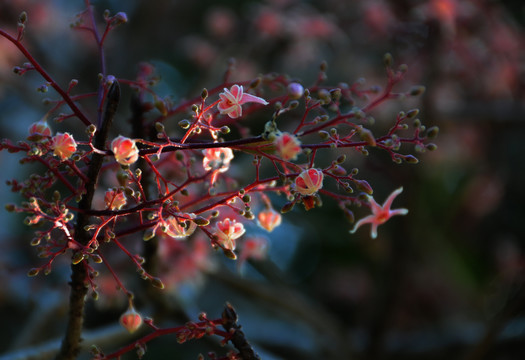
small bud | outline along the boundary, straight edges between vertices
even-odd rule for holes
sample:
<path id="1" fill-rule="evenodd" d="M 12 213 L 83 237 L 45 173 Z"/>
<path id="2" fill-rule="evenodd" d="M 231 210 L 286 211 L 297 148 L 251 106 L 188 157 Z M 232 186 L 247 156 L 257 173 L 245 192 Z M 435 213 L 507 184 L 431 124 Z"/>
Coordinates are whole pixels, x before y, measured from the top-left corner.
<path id="1" fill-rule="evenodd" d="M 151 240 L 155 235 L 155 230 L 150 228 L 151 229 L 148 229 L 144 232 L 143 239 L 145 241 Z"/>
<path id="2" fill-rule="evenodd" d="M 390 53 L 386 53 L 383 57 L 383 60 L 384 66 L 388 68 L 392 66 L 393 61 L 393 57 Z"/>
<path id="3" fill-rule="evenodd" d="M 237 258 L 237 256 L 234 251 L 233 251 L 229 249 L 224 248 L 223 251 L 224 255 L 228 258 L 232 260 L 236 260 Z"/>
<path id="4" fill-rule="evenodd" d="M 406 155 L 404 159 L 407 163 L 413 164 L 417 164 L 419 161 L 415 156 L 411 155 Z"/>
<path id="5" fill-rule="evenodd" d="M 122 12 L 119 12 L 113 16 L 113 24 L 115 25 L 119 25 L 125 23 L 127 23 L 128 19 L 126 13 Z"/>
<path id="6" fill-rule="evenodd" d="M 283 214 L 288 212 L 292 210 L 295 204 L 295 202 L 288 202 L 280 210 Z"/>
<path id="7" fill-rule="evenodd" d="M 326 61 L 322 61 L 320 65 L 320 71 L 325 72 L 327 71 L 327 68 L 328 66 Z"/>
<path id="8" fill-rule="evenodd" d="M 370 195 L 374 194 L 373 193 L 373 190 L 369 184 L 366 180 L 360 180 L 354 179 L 353 181 L 356 186 L 358 190 L 362 191 L 367 194 Z"/>
<path id="9" fill-rule="evenodd" d="M 97 357 L 97 356 L 102 354 L 102 353 L 101 349 L 97 346 L 93 344 L 92 346 L 91 344 L 90 352 L 93 356 Z"/>
<path id="10" fill-rule="evenodd" d="M 155 287 L 160 289 L 164 289 L 165 287 L 165 286 L 160 278 L 152 278 L 151 280 L 151 284 Z"/>
<path id="11" fill-rule="evenodd" d="M 204 87 L 201 93 L 201 97 L 204 101 L 208 96 L 208 90 L 205 88 Z"/>
<path id="12" fill-rule="evenodd" d="M 25 24 L 27 21 L 28 17 L 26 12 L 24 11 L 19 15 L 18 22 L 20 24 Z"/>
<path id="13" fill-rule="evenodd" d="M 142 324 L 143 320 L 140 314 L 130 305 L 129 309 L 124 313 L 121 316 L 119 321 L 122 326 L 129 332 L 132 333 L 136 331 Z"/>
<path id="14" fill-rule="evenodd" d="M 203 217 L 199 216 L 195 217 L 197 218 L 192 219 L 193 222 L 199 226 L 205 226 L 209 225 L 210 221 L 207 219 Z"/>
<path id="15" fill-rule="evenodd" d="M 89 135 L 93 135 L 96 131 L 96 126 L 92 124 L 90 124 L 90 125 L 86 127 L 86 133 Z"/>
<path id="16" fill-rule="evenodd" d="M 426 145 L 426 149 L 430 151 L 435 151 L 437 149 L 437 145 L 433 143 L 430 143 Z"/>
<path id="17" fill-rule="evenodd" d="M 340 155 L 336 160 L 336 163 L 339 164 L 340 164 L 344 163 L 346 159 L 346 155 L 342 154 L 344 155 Z"/>
<path id="18" fill-rule="evenodd" d="M 354 223 L 355 219 L 353 212 L 350 210 L 345 208 L 343 211 L 343 213 L 345 217 L 350 223 Z"/>
<path id="19" fill-rule="evenodd" d="M 327 132 L 323 130 L 319 131 L 318 133 L 322 140 L 326 140 L 330 138 L 330 134 Z"/>
<path id="20" fill-rule="evenodd" d="M 432 126 L 434 127 L 430 127 L 427 131 L 427 136 L 429 139 L 433 139 L 433 138 L 437 137 L 437 136 L 439 132 L 439 128 L 436 126 Z"/>
<path id="21" fill-rule="evenodd" d="M 262 80 L 261 77 L 258 77 L 251 81 L 251 82 L 249 86 L 252 89 L 254 89 L 259 86 Z"/>
<path id="22" fill-rule="evenodd" d="M 426 89 L 424 86 L 416 86 L 411 89 L 409 93 L 411 97 L 412 96 L 418 96 L 424 93 Z"/>
<path id="23" fill-rule="evenodd" d="M 48 86 L 44 84 L 40 86 L 37 89 L 37 91 L 43 93 L 47 93 L 48 91 Z"/>
<path id="24" fill-rule="evenodd" d="M 299 102 L 296 100 L 294 100 L 289 103 L 289 107 L 290 109 L 294 109 L 298 107 L 299 106 Z"/>
<path id="25" fill-rule="evenodd" d="M 366 142 L 369 146 L 376 146 L 376 141 L 371 131 L 367 129 L 360 126 L 357 131 L 357 132 L 362 140 Z"/>
<path id="26" fill-rule="evenodd" d="M 230 133 L 231 130 L 230 129 L 228 126 L 223 126 L 220 128 L 220 132 L 223 134 L 227 134 Z"/>
<path id="27" fill-rule="evenodd" d="M 40 270 L 36 268 L 33 268 L 28 271 L 27 276 L 32 277 L 38 275 L 38 274 Z"/>
<path id="28" fill-rule="evenodd" d="M 339 165 L 335 165 L 333 169 L 330 170 L 330 174 L 331 173 L 336 176 L 345 176 L 347 173 L 345 169 L 341 166 Z"/>
<path id="29" fill-rule="evenodd" d="M 189 120 L 185 119 L 180 121 L 179 121 L 178 125 L 183 129 L 187 129 L 189 128 L 191 124 Z"/>
<path id="30" fill-rule="evenodd" d="M 409 110 L 406 114 L 406 117 L 409 119 L 415 118 L 419 113 L 420 112 L 419 109 L 411 109 L 413 110 Z"/>
<path id="31" fill-rule="evenodd" d="M 72 264 L 76 265 L 82 261 L 83 261 L 84 257 L 84 256 L 81 252 L 77 252 L 73 255 L 72 260 Z"/>
<path id="32" fill-rule="evenodd" d="M 155 128 L 157 132 L 162 133 L 165 131 L 165 128 L 163 124 L 159 122 L 156 122 L 155 124 Z"/>

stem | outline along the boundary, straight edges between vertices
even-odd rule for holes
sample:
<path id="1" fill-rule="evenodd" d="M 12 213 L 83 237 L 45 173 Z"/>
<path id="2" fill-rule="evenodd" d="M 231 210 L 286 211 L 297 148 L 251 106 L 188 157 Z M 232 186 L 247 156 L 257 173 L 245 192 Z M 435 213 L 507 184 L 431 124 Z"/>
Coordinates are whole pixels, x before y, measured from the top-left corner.
<path id="1" fill-rule="evenodd" d="M 55 360 L 72 360 L 76 358 L 80 350 L 80 346 L 84 312 L 85 300 L 88 289 L 86 285 L 86 281 L 89 275 L 85 260 L 75 265 L 71 265 L 72 272 L 70 286 L 71 286 L 68 321 L 65 336 L 62 342 L 61 348 Z M 84 245 L 88 243 L 91 237 L 88 232 L 84 230 L 85 226 L 89 224 L 89 216 L 86 212 L 92 208 L 92 202 L 101 169 L 104 156 L 94 152 L 87 173 L 88 182 L 85 184 L 86 192 L 79 204 L 79 209 L 85 211 L 79 211 L 77 223 L 75 229 L 75 238 L 77 242 Z M 120 97 L 120 89 L 118 83 L 114 82 L 108 93 L 108 101 L 104 117 L 103 127 L 95 134 L 95 146 L 98 148 L 103 148 L 107 138 L 109 129 L 115 114 Z"/>
<path id="2" fill-rule="evenodd" d="M 0 28 L 0 35 L 2 36 L 14 44 L 33 66 L 34 68 L 60 95 L 68 105 L 75 115 L 87 126 L 91 125 L 91 122 L 82 112 L 76 105 L 72 99 L 53 79 L 42 67 L 34 58 L 25 47 L 16 39 L 6 32 Z"/>

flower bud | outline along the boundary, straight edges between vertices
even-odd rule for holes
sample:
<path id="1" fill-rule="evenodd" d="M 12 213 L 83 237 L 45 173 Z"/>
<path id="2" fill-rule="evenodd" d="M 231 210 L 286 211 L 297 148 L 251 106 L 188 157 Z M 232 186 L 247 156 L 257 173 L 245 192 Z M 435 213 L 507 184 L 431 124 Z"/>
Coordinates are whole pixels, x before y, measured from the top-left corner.
<path id="1" fill-rule="evenodd" d="M 304 196 L 314 195 L 323 185 L 323 172 L 319 169 L 311 168 L 303 171 L 300 175 L 296 177 L 294 184 L 295 190 Z"/>
<path id="2" fill-rule="evenodd" d="M 130 333 L 132 333 L 136 331 L 142 324 L 143 320 L 141 315 L 130 305 L 129 309 L 124 313 L 121 316 L 119 321 L 122 326 Z"/>
<path id="3" fill-rule="evenodd" d="M 139 155 L 139 151 L 134 140 L 128 138 L 120 135 L 111 142 L 111 148 L 114 154 L 116 160 L 119 164 L 124 165 L 130 165 L 134 163 L 138 160 Z"/>
<path id="4" fill-rule="evenodd" d="M 260 212 L 258 215 L 258 225 L 269 232 L 272 232 L 274 228 L 280 225 L 282 220 L 282 216 L 280 214 L 270 207 L 270 208 Z"/>
<path id="5" fill-rule="evenodd" d="M 296 82 L 293 82 L 289 84 L 287 88 L 288 94 L 292 99 L 298 99 L 302 97 L 304 93 L 304 89 L 302 85 Z"/>
<path id="6" fill-rule="evenodd" d="M 51 146 L 54 151 L 54 155 L 59 157 L 61 160 L 65 160 L 69 158 L 77 149 L 77 145 L 72 135 L 66 132 L 67 133 L 58 133 L 52 138 L 52 142 Z"/>
<path id="7" fill-rule="evenodd" d="M 282 159 L 287 161 L 290 160 L 295 160 L 302 151 L 301 144 L 297 137 L 286 132 L 281 134 L 275 138 L 274 143 L 276 150 L 278 154 Z"/>

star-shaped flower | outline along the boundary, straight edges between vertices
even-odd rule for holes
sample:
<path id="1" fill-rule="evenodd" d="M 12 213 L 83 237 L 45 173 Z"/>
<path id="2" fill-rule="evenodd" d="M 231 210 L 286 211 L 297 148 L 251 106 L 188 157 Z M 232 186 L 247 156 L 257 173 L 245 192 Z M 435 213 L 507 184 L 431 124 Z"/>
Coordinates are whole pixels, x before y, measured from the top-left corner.
<path id="1" fill-rule="evenodd" d="M 374 240 L 377 236 L 377 230 L 378 226 L 384 223 L 393 216 L 398 215 L 405 215 L 408 213 L 408 209 L 403 208 L 392 210 L 390 209 L 393 201 L 397 195 L 398 195 L 402 192 L 403 188 L 401 187 L 391 193 L 381 207 L 373 198 L 369 196 L 369 202 L 372 212 L 372 214 L 365 217 L 361 219 L 356 223 L 354 228 L 349 232 L 353 234 L 356 232 L 358 228 L 365 224 L 371 223 L 371 236 Z"/>
<path id="2" fill-rule="evenodd" d="M 248 102 L 254 102 L 266 105 L 269 103 L 267 101 L 261 98 L 244 92 L 243 87 L 235 84 L 229 90 L 224 87 L 224 92 L 219 94 L 220 100 L 217 106 L 221 114 L 227 114 L 231 118 L 237 118 L 242 116 L 242 105 Z"/>

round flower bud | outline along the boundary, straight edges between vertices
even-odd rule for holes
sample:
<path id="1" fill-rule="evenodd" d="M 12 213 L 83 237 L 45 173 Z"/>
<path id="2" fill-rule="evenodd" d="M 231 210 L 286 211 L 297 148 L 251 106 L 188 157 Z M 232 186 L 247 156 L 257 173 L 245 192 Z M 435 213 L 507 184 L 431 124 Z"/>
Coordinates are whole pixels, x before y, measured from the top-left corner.
<path id="1" fill-rule="evenodd" d="M 124 313 L 121 316 L 119 321 L 122 326 L 129 332 L 132 333 L 136 331 L 142 324 L 143 320 L 141 315 L 137 312 L 135 310 L 131 305 L 128 310 Z"/>
<path id="2" fill-rule="evenodd" d="M 258 225 L 269 232 L 272 232 L 274 228 L 280 225 L 282 220 L 282 216 L 272 208 L 268 208 L 258 214 Z"/>
<path id="3" fill-rule="evenodd" d="M 128 138 L 123 136 L 119 136 L 113 140 L 111 144 L 111 148 L 114 154 L 116 160 L 119 164 L 124 165 L 128 165 L 132 164 L 138 160 L 139 155 L 139 151 L 134 140 Z"/>
<path id="4" fill-rule="evenodd" d="M 296 177 L 294 185 L 295 185 L 295 190 L 304 196 L 309 196 L 315 194 L 318 190 L 322 188 L 323 184 L 323 172 L 319 169 L 311 168 L 303 171 L 300 175 Z"/>
<path id="5" fill-rule="evenodd" d="M 52 142 L 51 146 L 54 151 L 54 155 L 59 157 L 61 160 L 65 160 L 69 158 L 77 149 L 77 145 L 72 135 L 66 132 L 67 133 L 58 133 L 52 138 Z"/>
<path id="6" fill-rule="evenodd" d="M 293 82 L 289 84 L 287 88 L 288 92 L 288 95 L 293 99 L 298 99 L 302 97 L 304 93 L 304 89 L 302 85 L 296 82 Z"/>
<path id="7" fill-rule="evenodd" d="M 29 129 L 29 135 L 27 139 L 31 141 L 39 141 L 47 137 L 50 137 L 52 133 L 51 129 L 47 123 L 46 121 L 39 121 L 37 122 L 32 124 Z"/>

